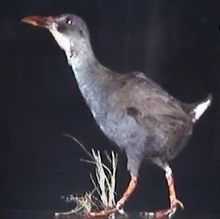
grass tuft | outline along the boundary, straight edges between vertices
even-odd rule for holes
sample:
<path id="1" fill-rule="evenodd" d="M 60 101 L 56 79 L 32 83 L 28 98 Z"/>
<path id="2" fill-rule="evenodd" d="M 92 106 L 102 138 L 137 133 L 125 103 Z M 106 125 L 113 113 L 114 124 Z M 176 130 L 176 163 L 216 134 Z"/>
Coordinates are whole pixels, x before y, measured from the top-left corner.
<path id="1" fill-rule="evenodd" d="M 90 175 L 91 180 L 94 187 L 94 191 L 85 193 L 83 195 L 79 196 L 70 195 L 68 202 L 71 201 L 76 204 L 75 208 L 70 211 L 66 212 L 55 213 L 55 216 L 75 214 L 84 215 L 94 210 L 102 210 L 112 208 L 114 207 L 116 203 L 115 199 L 116 191 L 115 193 L 116 187 L 116 175 L 118 160 L 118 155 L 114 152 L 109 153 L 105 152 L 103 156 L 99 150 L 92 149 L 90 153 L 84 145 L 71 135 L 65 134 L 65 136 L 70 138 L 79 144 L 80 146 L 86 153 L 89 156 L 90 160 L 81 160 L 94 165 L 95 167 L 95 173 Z"/>

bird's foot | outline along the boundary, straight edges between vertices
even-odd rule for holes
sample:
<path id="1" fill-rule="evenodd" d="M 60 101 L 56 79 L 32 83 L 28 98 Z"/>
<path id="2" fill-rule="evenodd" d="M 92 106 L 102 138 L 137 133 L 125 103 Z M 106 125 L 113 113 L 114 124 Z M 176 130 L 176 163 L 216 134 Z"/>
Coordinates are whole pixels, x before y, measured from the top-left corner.
<path id="1" fill-rule="evenodd" d="M 173 210 L 169 209 L 162 209 L 164 210 L 159 210 L 155 212 L 153 219 L 170 219 L 174 213 Z M 171 212 L 172 210 L 172 214 L 171 216 Z"/>
<path id="2" fill-rule="evenodd" d="M 126 214 L 123 208 L 122 207 L 124 206 L 120 205 L 116 205 L 116 207 L 109 209 L 107 209 L 95 212 L 94 211 L 92 212 L 87 213 L 86 218 L 91 219 L 95 218 L 102 219 L 108 218 L 110 216 L 116 213 L 118 213 L 122 215 L 126 216 Z"/>
<path id="3" fill-rule="evenodd" d="M 124 197 L 122 197 L 116 204 L 116 208 L 120 213 L 120 211 L 124 205 L 127 199 Z"/>
<path id="4" fill-rule="evenodd" d="M 154 219 L 168 219 L 172 218 L 172 217 L 176 212 L 178 208 L 184 209 L 184 206 L 182 202 L 177 199 L 173 199 L 171 203 L 171 207 L 168 209 L 156 211 L 155 214 Z"/>
<path id="5" fill-rule="evenodd" d="M 175 200 L 174 198 L 171 202 L 171 209 L 174 208 L 179 208 L 183 210 L 184 208 L 184 207 L 183 203 L 179 200 L 175 198 Z"/>
<path id="6" fill-rule="evenodd" d="M 118 210 L 117 208 L 110 208 L 112 209 L 107 209 L 95 212 L 94 211 L 92 212 L 87 213 L 86 218 L 91 219 L 97 218 L 99 219 L 103 219 L 107 218 L 112 214 L 116 213 Z"/>

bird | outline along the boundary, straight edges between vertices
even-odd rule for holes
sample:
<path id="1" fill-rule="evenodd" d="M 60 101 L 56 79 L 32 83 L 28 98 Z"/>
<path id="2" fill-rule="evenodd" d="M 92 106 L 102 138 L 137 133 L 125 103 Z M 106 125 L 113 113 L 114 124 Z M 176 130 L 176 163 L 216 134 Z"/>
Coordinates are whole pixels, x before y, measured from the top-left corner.
<path id="1" fill-rule="evenodd" d="M 194 126 L 210 105 L 212 101 L 212 95 L 208 94 L 206 98 L 197 102 L 191 103 L 186 103 L 176 98 L 170 94 L 161 86 L 148 77 L 142 72 L 137 71 L 124 74 L 114 71 L 100 63 L 94 52 L 91 43 L 89 30 L 85 21 L 80 17 L 74 14 L 62 14 L 58 16 L 28 16 L 23 18 L 22 21 L 37 27 L 47 28 L 65 54 L 68 62 L 72 70 L 81 93 L 96 122 L 105 136 L 117 145 L 127 155 L 127 169 L 130 174 L 130 180 L 126 190 L 116 204 L 115 208 L 102 210 L 95 212 L 91 212 L 90 216 L 98 217 L 109 215 L 120 210 L 126 203 L 137 186 L 139 177 L 139 170 L 143 161 L 146 160 L 156 165 L 164 170 L 169 192 L 169 208 L 157 211 L 158 218 L 173 215 L 179 207 L 184 208 L 183 204 L 176 196 L 173 173 L 169 163 L 172 160 L 183 150 L 193 132 Z"/>

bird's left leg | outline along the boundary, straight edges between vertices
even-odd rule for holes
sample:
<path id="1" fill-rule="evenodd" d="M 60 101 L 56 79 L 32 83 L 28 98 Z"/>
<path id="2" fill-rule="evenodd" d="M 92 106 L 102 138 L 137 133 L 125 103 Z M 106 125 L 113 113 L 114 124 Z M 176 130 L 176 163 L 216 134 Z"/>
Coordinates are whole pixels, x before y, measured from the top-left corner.
<path id="1" fill-rule="evenodd" d="M 118 210 L 122 208 L 127 200 L 128 200 L 131 195 L 134 191 L 137 185 L 138 177 L 136 176 L 131 176 L 131 178 L 128 186 L 126 190 L 123 194 L 119 201 L 117 202 L 116 207 Z"/>
<path id="2" fill-rule="evenodd" d="M 117 203 L 115 208 L 109 209 L 105 209 L 101 211 L 97 212 L 92 212 L 88 213 L 88 217 L 91 218 L 105 218 L 109 216 L 114 213 L 118 212 L 123 207 L 125 203 L 129 198 L 134 191 L 136 187 L 137 183 L 137 178 L 139 177 L 133 176 L 132 176 L 130 180 L 129 184 L 126 190 L 123 194 L 119 201 Z"/>

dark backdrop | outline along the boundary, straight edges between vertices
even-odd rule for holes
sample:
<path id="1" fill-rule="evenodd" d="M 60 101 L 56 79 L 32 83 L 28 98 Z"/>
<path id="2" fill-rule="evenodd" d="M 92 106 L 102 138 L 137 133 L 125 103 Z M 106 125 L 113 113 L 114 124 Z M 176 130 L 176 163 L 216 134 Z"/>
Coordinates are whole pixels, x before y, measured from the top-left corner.
<path id="1" fill-rule="evenodd" d="M 218 0 L 207 1 L 197 0 L 174 1 L 166 0 L 129 0 L 125 1 L 81 0 L 27 0 L 18 1 L 1 1 L 0 16 L 0 119 L 0 208 L 46 209 L 62 208 L 66 206 L 60 196 L 71 193 L 78 193 L 92 189 L 88 173 L 93 169 L 87 164 L 80 162 L 80 158 L 87 158 L 80 147 L 69 139 L 64 137 L 62 133 L 68 133 L 73 135 L 89 148 L 95 147 L 100 149 L 117 150 L 102 134 L 96 125 L 80 95 L 72 73 L 66 62 L 65 56 L 47 31 L 30 27 L 20 22 L 21 17 L 32 15 L 55 15 L 68 12 L 77 14 L 83 17 L 88 24 L 91 34 L 92 42 L 96 55 L 103 64 L 117 71 L 126 72 L 133 70 L 141 70 L 160 84 L 176 97 L 188 102 L 200 100 L 210 92 L 214 94 L 214 101 L 212 106 L 196 126 L 194 134 L 188 146 L 178 158 L 171 164 L 175 174 L 178 196 L 185 204 L 186 209 L 190 211 L 219 211 L 220 195 L 220 145 L 219 124 L 220 78 L 219 72 L 220 48 L 220 39 L 219 26 L 220 20 Z M 143 164 L 140 183 L 136 192 L 127 206 L 130 210 L 162 208 L 168 204 L 166 185 L 163 172 L 154 166 Z M 125 156 L 121 153 L 118 174 L 118 192 L 121 193 L 127 184 L 128 176 L 126 171 Z"/>

